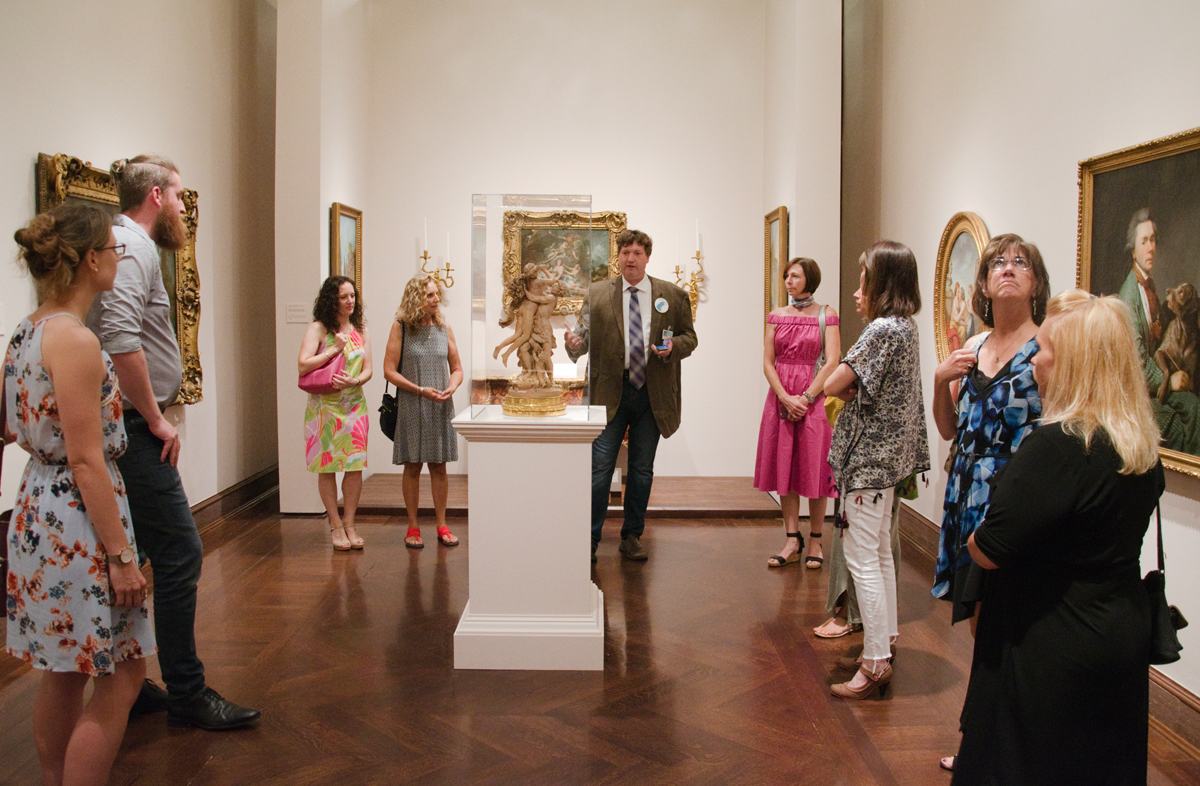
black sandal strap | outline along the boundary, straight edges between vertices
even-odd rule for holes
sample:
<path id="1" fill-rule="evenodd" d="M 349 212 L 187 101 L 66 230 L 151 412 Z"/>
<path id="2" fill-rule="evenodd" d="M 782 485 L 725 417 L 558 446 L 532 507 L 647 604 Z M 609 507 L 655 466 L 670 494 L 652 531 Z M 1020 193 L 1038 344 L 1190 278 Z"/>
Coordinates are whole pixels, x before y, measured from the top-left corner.
<path id="1" fill-rule="evenodd" d="M 785 533 L 786 537 L 793 537 L 798 539 L 803 540 L 802 534 L 798 532 L 793 533 Z"/>
<path id="2" fill-rule="evenodd" d="M 819 539 L 822 537 L 822 533 L 818 532 L 814 533 L 815 532 L 810 532 L 809 537 L 813 539 Z"/>

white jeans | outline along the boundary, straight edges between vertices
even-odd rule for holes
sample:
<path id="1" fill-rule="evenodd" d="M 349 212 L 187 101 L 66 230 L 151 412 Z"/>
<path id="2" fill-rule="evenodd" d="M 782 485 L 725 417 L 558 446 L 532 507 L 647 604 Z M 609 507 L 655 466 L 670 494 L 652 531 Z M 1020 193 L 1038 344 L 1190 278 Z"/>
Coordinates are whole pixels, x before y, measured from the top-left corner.
<path id="1" fill-rule="evenodd" d="M 890 658 L 890 643 L 898 634 L 896 576 L 890 537 L 891 512 L 895 488 L 881 489 L 862 489 L 846 493 L 841 500 L 849 526 L 845 533 L 844 555 L 856 588 L 864 633 L 863 659 L 877 660 Z"/>

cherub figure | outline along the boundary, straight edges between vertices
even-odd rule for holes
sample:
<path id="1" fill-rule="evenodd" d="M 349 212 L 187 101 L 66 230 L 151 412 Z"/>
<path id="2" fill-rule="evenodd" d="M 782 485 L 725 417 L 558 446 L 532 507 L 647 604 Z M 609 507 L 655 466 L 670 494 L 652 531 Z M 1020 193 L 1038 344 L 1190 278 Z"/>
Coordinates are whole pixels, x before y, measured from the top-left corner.
<path id="1" fill-rule="evenodd" d="M 495 359 L 506 346 L 502 359 L 506 367 L 509 355 L 516 350 L 522 372 L 512 383 L 518 389 L 551 386 L 553 381 L 552 353 L 556 344 L 550 319 L 559 297 L 567 291 L 561 282 L 538 275 L 546 271 L 534 263 L 527 263 L 522 270 L 522 278 L 509 283 L 510 304 L 499 323 L 501 327 L 513 326 L 514 333 L 495 347 L 493 354 Z"/>

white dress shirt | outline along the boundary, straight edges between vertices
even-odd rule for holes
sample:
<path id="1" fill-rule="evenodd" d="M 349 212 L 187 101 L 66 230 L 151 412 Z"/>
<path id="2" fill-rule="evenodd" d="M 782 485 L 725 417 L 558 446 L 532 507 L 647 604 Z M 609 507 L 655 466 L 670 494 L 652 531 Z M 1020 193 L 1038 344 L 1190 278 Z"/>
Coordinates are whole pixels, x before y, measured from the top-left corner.
<path id="1" fill-rule="evenodd" d="M 644 347 L 644 355 L 648 361 L 651 354 L 649 347 L 651 342 L 650 329 L 652 310 L 653 306 L 651 292 L 650 279 L 649 275 L 644 275 L 641 281 L 636 285 L 631 285 L 622 277 L 622 323 L 624 327 L 624 366 L 627 371 L 629 367 L 629 331 L 628 318 L 631 295 L 629 291 L 630 286 L 634 286 L 638 291 L 639 304 L 642 318 L 642 335 Z"/>

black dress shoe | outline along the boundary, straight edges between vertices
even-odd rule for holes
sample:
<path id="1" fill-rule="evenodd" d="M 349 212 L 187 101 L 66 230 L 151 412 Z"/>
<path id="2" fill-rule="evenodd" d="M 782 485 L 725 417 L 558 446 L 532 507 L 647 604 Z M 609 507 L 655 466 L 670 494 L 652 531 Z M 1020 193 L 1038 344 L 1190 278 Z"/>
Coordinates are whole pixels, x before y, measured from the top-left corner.
<path id="1" fill-rule="evenodd" d="M 167 711 L 169 704 L 169 699 L 167 691 L 149 679 L 145 679 L 142 685 L 138 696 L 130 710 L 130 717 L 153 713 Z"/>
<path id="2" fill-rule="evenodd" d="M 210 687 L 206 687 L 202 692 L 195 697 L 186 701 L 173 704 L 168 708 L 168 723 L 173 726 L 193 726 L 206 730 L 227 730 L 246 726 L 260 717 L 261 710 L 242 707 L 225 699 Z"/>
<path id="3" fill-rule="evenodd" d="M 640 542 L 640 539 L 636 536 L 631 535 L 622 538 L 619 550 L 626 559 L 636 561 L 644 561 L 648 559 L 648 552 Z"/>

